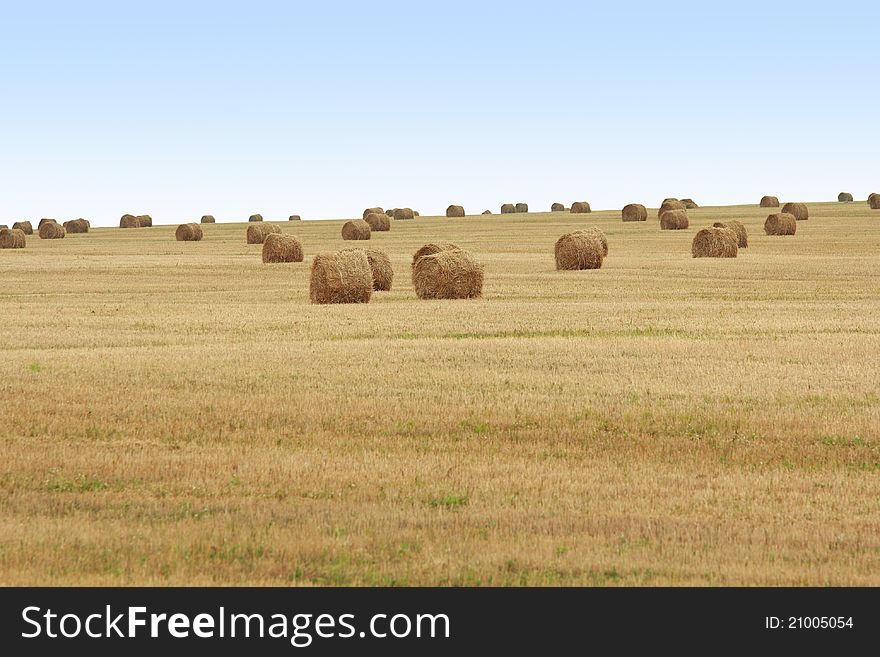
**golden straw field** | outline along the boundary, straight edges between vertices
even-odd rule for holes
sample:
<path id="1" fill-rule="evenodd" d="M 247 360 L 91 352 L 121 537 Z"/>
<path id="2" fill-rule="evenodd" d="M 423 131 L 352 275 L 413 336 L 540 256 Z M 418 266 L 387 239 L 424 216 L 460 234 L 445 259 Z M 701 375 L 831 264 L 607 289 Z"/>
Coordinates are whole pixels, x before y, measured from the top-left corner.
<path id="1" fill-rule="evenodd" d="M 755 206 L 691 209 L 689 230 L 660 232 L 655 208 L 645 222 L 621 223 L 620 212 L 511 214 L 397 221 L 367 242 L 342 242 L 340 221 L 278 222 L 303 242 L 305 263 L 263 265 L 260 245 L 245 244 L 246 223 L 203 225 L 203 242 L 175 242 L 175 224 L 139 229 L 98 228 L 57 241 L 28 236 L 26 249 L 0 251 L 0 454 L 0 584 L 91 585 L 880 585 L 880 212 L 857 203 L 813 203 L 794 237 L 764 236 L 763 221 L 772 210 Z M 392 292 L 375 292 L 369 305 L 310 305 L 307 270 L 315 253 L 359 245 L 386 250 L 396 271 Z M 419 301 L 410 282 L 411 254 L 425 242 L 455 241 L 486 266 L 482 300 Z M 608 236 L 609 254 L 600 270 L 556 272 L 552 245 L 563 232 L 595 224 Z M 749 246 L 734 259 L 691 258 L 691 241 L 697 230 L 725 219 L 741 219 L 749 231 Z"/>

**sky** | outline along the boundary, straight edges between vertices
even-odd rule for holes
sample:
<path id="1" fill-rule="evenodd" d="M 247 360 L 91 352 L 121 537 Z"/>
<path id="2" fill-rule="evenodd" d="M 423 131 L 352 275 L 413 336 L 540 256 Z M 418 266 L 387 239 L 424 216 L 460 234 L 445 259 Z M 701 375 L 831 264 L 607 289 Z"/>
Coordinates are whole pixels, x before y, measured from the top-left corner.
<path id="1" fill-rule="evenodd" d="M 156 223 L 177 223 L 213 213 L 219 221 L 242 221 L 257 211 L 270 221 L 298 213 L 305 219 L 359 216 L 365 206 L 412 207 L 424 215 L 441 214 L 454 202 L 473 214 L 511 202 L 527 202 L 533 210 L 548 210 L 551 202 L 589 201 L 594 209 L 615 209 L 633 201 L 656 207 L 665 196 L 692 197 L 701 205 L 754 203 L 766 193 L 788 200 L 834 200 L 839 191 L 851 191 L 858 200 L 880 189 L 877 70 L 880 63 L 880 4 L 863 2 L 484 2 L 221 2 L 0 2 L 0 224 L 26 219 L 86 217 L 95 225 L 116 225 L 122 213 L 150 214 Z"/>

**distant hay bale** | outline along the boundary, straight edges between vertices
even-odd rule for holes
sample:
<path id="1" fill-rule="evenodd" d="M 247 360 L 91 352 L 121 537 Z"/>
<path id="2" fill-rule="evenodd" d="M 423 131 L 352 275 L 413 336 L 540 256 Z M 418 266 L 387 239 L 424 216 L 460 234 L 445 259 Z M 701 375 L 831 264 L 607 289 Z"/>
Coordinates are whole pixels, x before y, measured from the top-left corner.
<path id="1" fill-rule="evenodd" d="M 797 221 L 809 219 L 809 214 L 807 206 L 803 203 L 789 202 L 782 207 L 782 213 L 787 213 L 793 215 Z"/>
<path id="2" fill-rule="evenodd" d="M 26 244 L 26 237 L 24 232 L 20 229 L 1 228 L 0 231 L 0 249 L 8 249 L 25 248 Z"/>
<path id="3" fill-rule="evenodd" d="M 668 210 L 663 213 L 660 218 L 660 226 L 662 230 L 676 230 L 687 229 L 689 225 L 688 216 L 686 210 L 682 209 L 678 209 L 674 210 Z"/>
<path id="4" fill-rule="evenodd" d="M 492 211 L 487 209 L 482 212 L 482 215 L 491 215 L 492 213 Z"/>
<path id="5" fill-rule="evenodd" d="M 518 213 L 528 213 L 529 211 L 528 204 L 526 203 L 517 203 L 515 206 L 515 212 Z"/>
<path id="6" fill-rule="evenodd" d="M 686 210 L 684 204 L 680 201 L 676 199 L 665 199 L 658 210 L 658 218 L 662 217 L 663 213 L 668 211 L 677 210 Z"/>
<path id="7" fill-rule="evenodd" d="M 845 192 L 838 193 L 838 202 L 853 202 L 853 194 Z"/>
<path id="8" fill-rule="evenodd" d="M 263 222 L 263 216 L 260 214 L 252 214 L 251 216 L 250 214 L 248 221 L 251 222 Z"/>
<path id="9" fill-rule="evenodd" d="M 362 215 L 362 219 L 366 220 L 367 216 L 372 213 L 379 214 L 384 214 L 383 208 L 379 207 L 375 207 L 371 208 L 367 208 L 363 211 Z"/>
<path id="10" fill-rule="evenodd" d="M 51 220 L 44 223 L 38 228 L 38 232 L 40 239 L 61 239 L 65 237 L 66 232 L 63 226 Z"/>
<path id="11" fill-rule="evenodd" d="M 868 196 L 868 204 L 871 209 L 880 209 L 880 194 L 873 193 Z"/>
<path id="12" fill-rule="evenodd" d="M 679 202 L 681 201 L 677 198 L 673 197 L 668 197 L 663 200 L 663 203 L 672 202 Z"/>
<path id="13" fill-rule="evenodd" d="M 622 221 L 627 222 L 646 221 L 648 215 L 646 207 L 641 204 L 627 204 L 622 210 Z"/>
<path id="14" fill-rule="evenodd" d="M 361 249 L 346 249 L 343 251 L 358 250 L 366 254 L 370 267 L 372 275 L 374 291 L 391 291 L 394 274 L 390 259 L 384 252 L 377 249 L 367 248 Z"/>
<path id="15" fill-rule="evenodd" d="M 732 230 L 736 235 L 738 248 L 748 248 L 748 236 L 747 231 L 743 223 L 737 220 L 729 220 L 725 222 L 715 222 L 712 227 L 719 228 L 726 228 Z"/>
<path id="16" fill-rule="evenodd" d="M 369 302 L 373 289 L 372 271 L 366 253 L 361 249 L 351 249 L 334 253 L 319 254 L 314 257 L 310 272 L 310 299 L 313 304 L 364 303 Z"/>
<path id="17" fill-rule="evenodd" d="M 13 223 L 12 229 L 17 229 L 22 231 L 26 235 L 32 235 L 34 231 L 31 221 L 20 221 Z"/>
<path id="18" fill-rule="evenodd" d="M 212 215 L 203 215 L 200 220 L 200 223 L 205 224 L 212 224 L 216 222 L 215 217 Z"/>
<path id="19" fill-rule="evenodd" d="M 9 229 L 8 225 L 4 224 L 0 224 L 0 230 L 9 230 Z"/>
<path id="20" fill-rule="evenodd" d="M 371 229 L 369 224 L 363 220 L 352 220 L 344 223 L 341 230 L 342 240 L 369 240 L 371 237 Z"/>
<path id="21" fill-rule="evenodd" d="M 502 205 L 500 210 L 501 214 L 508 214 L 516 212 L 515 205 L 508 203 Z"/>
<path id="22" fill-rule="evenodd" d="M 457 299 L 476 298 L 481 296 L 484 276 L 483 266 L 475 261 L 471 254 L 460 249 L 442 251 L 418 258 L 412 269 L 412 280 L 417 296 L 421 299 Z"/>
<path id="23" fill-rule="evenodd" d="M 269 224 L 256 225 L 248 226 L 246 233 L 246 240 L 248 244 L 263 244 L 267 235 L 275 233 L 281 233 L 281 229 L 277 226 Z"/>
<path id="24" fill-rule="evenodd" d="M 381 232 L 390 230 L 391 225 L 391 221 L 385 213 L 381 212 L 382 213 L 371 213 L 366 216 L 365 220 L 372 231 L 377 231 Z"/>
<path id="25" fill-rule="evenodd" d="M 203 232 L 201 226 L 195 223 L 180 224 L 175 233 L 175 237 L 177 241 L 200 241 L 203 237 Z"/>
<path id="26" fill-rule="evenodd" d="M 576 270 L 597 269 L 601 268 L 603 261 L 603 245 L 596 235 L 586 231 L 576 231 L 561 236 L 555 243 L 554 252 L 557 270 Z"/>
<path id="27" fill-rule="evenodd" d="M 38 229 L 46 223 L 57 223 L 56 219 L 50 218 L 41 218 L 38 223 Z"/>
<path id="28" fill-rule="evenodd" d="M 688 198 L 684 198 L 679 201 L 684 205 L 685 209 L 691 209 L 698 208 L 698 206 L 692 199 Z"/>
<path id="29" fill-rule="evenodd" d="M 578 201 L 571 204 L 570 213 L 591 213 L 591 208 L 589 202 L 582 202 Z"/>
<path id="30" fill-rule="evenodd" d="M 446 217 L 465 217 L 465 211 L 463 207 L 458 205 L 449 205 L 446 211 Z"/>
<path id="31" fill-rule="evenodd" d="M 565 205 L 560 203 L 556 202 L 558 203 L 552 203 L 551 208 L 551 212 L 561 212 L 565 210 Z"/>
<path id="32" fill-rule="evenodd" d="M 124 214 L 120 220 L 120 228 L 136 228 L 140 227 L 140 223 L 137 217 L 133 215 L 129 214 Z"/>
<path id="33" fill-rule="evenodd" d="M 441 242 L 439 243 L 428 243 L 419 248 L 414 254 L 412 260 L 412 266 L 415 266 L 418 259 L 424 256 L 433 255 L 445 251 L 454 251 L 461 250 L 459 246 L 450 242 Z"/>
<path id="34" fill-rule="evenodd" d="M 294 214 L 296 215 L 290 215 L 288 219 L 290 221 L 301 221 L 301 217 L 302 216 Z"/>
<path id="35" fill-rule="evenodd" d="M 726 258 L 737 257 L 738 248 L 737 235 L 733 229 L 724 227 L 703 228 L 697 232 L 692 243 L 692 254 L 693 258 L 703 257 Z"/>
<path id="36" fill-rule="evenodd" d="M 394 210 L 396 209 L 387 209 L 385 212 L 385 213 L 389 218 L 393 218 L 394 216 Z"/>
<path id="37" fill-rule="evenodd" d="M 153 221 L 150 215 L 138 215 L 137 218 L 140 227 L 152 227 Z"/>
<path id="38" fill-rule="evenodd" d="M 413 213 L 414 217 L 419 217 L 420 215 L 421 214 L 417 211 L 413 210 Z"/>
<path id="39" fill-rule="evenodd" d="M 90 223 L 85 219 L 79 218 L 64 223 L 63 225 L 67 233 L 74 234 L 81 234 L 88 233 L 90 229 Z"/>
<path id="40" fill-rule="evenodd" d="M 759 205 L 761 207 L 779 207 L 780 203 L 777 197 L 773 196 L 766 195 L 761 198 Z"/>
<path id="41" fill-rule="evenodd" d="M 396 208 L 393 213 L 393 218 L 396 220 L 412 220 L 414 217 L 414 211 L 410 208 Z"/>
<path id="42" fill-rule="evenodd" d="M 766 235 L 792 235 L 796 234 L 797 224 L 796 218 L 792 215 L 787 213 L 777 213 L 775 214 L 770 214 L 765 221 L 764 226 Z"/>
<path id="43" fill-rule="evenodd" d="M 263 243 L 262 254 L 262 263 L 281 263 L 302 262 L 304 258 L 303 250 L 301 242 L 293 235 L 278 233 L 271 233 L 266 235 Z"/>

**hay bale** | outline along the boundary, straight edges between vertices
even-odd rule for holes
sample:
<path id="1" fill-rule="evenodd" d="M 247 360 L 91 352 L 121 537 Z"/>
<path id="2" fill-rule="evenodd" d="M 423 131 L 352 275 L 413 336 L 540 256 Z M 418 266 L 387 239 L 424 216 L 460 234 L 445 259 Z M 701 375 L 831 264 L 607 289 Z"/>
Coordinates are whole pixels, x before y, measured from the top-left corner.
<path id="1" fill-rule="evenodd" d="M 764 226 L 766 235 L 794 235 L 796 232 L 797 224 L 796 219 L 793 215 L 786 213 L 777 213 L 775 214 L 770 214 L 765 221 Z"/>
<path id="2" fill-rule="evenodd" d="M 842 192 L 838 194 L 838 202 L 853 202 L 854 199 L 852 193 Z"/>
<path id="3" fill-rule="evenodd" d="M 732 228 L 720 227 L 712 227 L 699 230 L 692 241 L 692 255 L 695 259 L 699 257 L 732 258 L 737 257 L 738 247 L 738 240 L 736 232 Z"/>
<path id="4" fill-rule="evenodd" d="M 396 208 L 393 213 L 393 218 L 396 220 L 412 220 L 414 217 L 414 213 L 412 209 L 408 208 Z"/>
<path id="5" fill-rule="evenodd" d="M 200 241 L 203 237 L 203 232 L 201 226 L 195 223 L 180 224 L 175 233 L 176 241 Z"/>
<path id="6" fill-rule="evenodd" d="M 246 240 L 248 244 L 263 244 L 268 234 L 281 233 L 281 229 L 277 226 L 269 224 L 249 225 L 246 232 Z"/>
<path id="7" fill-rule="evenodd" d="M 803 203 L 789 202 L 782 207 L 782 213 L 787 213 L 793 215 L 797 221 L 809 219 L 809 214 L 807 206 Z"/>
<path id="8" fill-rule="evenodd" d="M 379 213 L 371 213 L 366 216 L 365 221 L 369 226 L 371 231 L 378 231 L 382 232 L 386 231 L 390 231 L 391 222 L 387 215 L 383 212 Z"/>
<path id="9" fill-rule="evenodd" d="M 266 235 L 263 243 L 262 254 L 262 263 L 279 263 L 302 262 L 304 259 L 302 244 L 294 235 L 278 233 L 270 233 Z"/>
<path id="10" fill-rule="evenodd" d="M 737 220 L 729 220 L 725 222 L 715 222 L 712 227 L 719 228 L 726 228 L 732 230 L 736 235 L 738 248 L 748 248 L 748 236 L 747 231 L 743 223 Z"/>
<path id="11" fill-rule="evenodd" d="M 446 211 L 446 217 L 465 217 L 465 211 L 463 207 L 458 205 L 449 205 Z"/>
<path id="12" fill-rule="evenodd" d="M 880 209 L 880 194 L 873 193 L 868 196 L 868 204 L 871 209 Z"/>
<path id="13" fill-rule="evenodd" d="M 38 232 L 40 239 L 61 239 L 65 237 L 66 232 L 63 226 L 51 220 L 44 223 L 38 228 Z"/>
<path id="14" fill-rule="evenodd" d="M 599 241 L 602 251 L 603 258 L 608 256 L 608 243 L 607 238 L 603 231 L 599 228 L 594 226 L 573 231 L 576 233 L 587 235 Z"/>
<path id="15" fill-rule="evenodd" d="M 668 211 L 679 210 L 686 210 L 684 204 L 680 201 L 676 199 L 665 199 L 658 210 L 658 218 L 662 217 L 663 213 Z"/>
<path id="16" fill-rule="evenodd" d="M 133 215 L 129 214 L 124 214 L 120 220 L 120 228 L 136 228 L 140 227 L 140 223 L 137 217 Z"/>
<path id="17" fill-rule="evenodd" d="M 482 215 L 491 215 L 492 213 L 492 211 L 487 209 L 482 212 Z"/>
<path id="18" fill-rule="evenodd" d="M 150 215 L 138 215 L 137 218 L 140 227 L 152 227 L 153 221 Z"/>
<path id="19" fill-rule="evenodd" d="M 366 253 L 361 249 L 350 249 L 334 253 L 319 254 L 314 257 L 310 272 L 310 301 L 315 304 L 348 303 L 365 303 L 369 302 L 373 289 L 372 271 Z"/>
<path id="20" fill-rule="evenodd" d="M 8 225 L 4 224 L 0 224 L 0 230 L 9 230 L 9 229 Z"/>
<path id="21" fill-rule="evenodd" d="M 765 195 L 760 199 L 759 207 L 779 207 L 780 203 L 777 197 L 773 196 Z"/>
<path id="22" fill-rule="evenodd" d="M 215 217 L 212 215 L 203 215 L 200 220 L 200 223 L 205 224 L 212 224 L 216 222 Z"/>
<path id="23" fill-rule="evenodd" d="M 627 204 L 622 210 L 622 221 L 627 222 L 646 221 L 648 213 L 646 207 L 641 204 Z"/>
<path id="24" fill-rule="evenodd" d="M 345 249 L 344 251 L 358 250 L 366 254 L 370 266 L 373 282 L 373 291 L 390 291 L 392 286 L 393 278 L 394 274 L 390 259 L 384 252 L 377 249 L 367 248 L 361 249 Z"/>
<path id="25" fill-rule="evenodd" d="M 384 214 L 384 210 L 380 207 L 375 207 L 373 208 L 367 208 L 363 211 L 362 215 L 362 219 L 366 220 L 367 216 L 368 215 L 373 213 L 378 214 Z"/>
<path id="26" fill-rule="evenodd" d="M 528 204 L 526 203 L 517 203 L 515 206 L 515 212 L 518 213 L 528 213 L 529 209 L 528 208 Z"/>
<path id="27" fill-rule="evenodd" d="M 681 201 L 677 198 L 673 197 L 668 197 L 663 200 L 663 204 L 668 202 L 672 203 Z"/>
<path id="28" fill-rule="evenodd" d="M 288 219 L 290 221 L 301 221 L 301 216 L 299 215 L 290 215 Z"/>
<path id="29" fill-rule="evenodd" d="M 263 222 L 263 218 L 261 214 L 252 214 L 251 216 L 250 214 L 248 221 L 251 222 Z"/>
<path id="30" fill-rule="evenodd" d="M 417 211 L 413 210 L 413 213 L 414 217 L 419 217 L 420 215 L 421 214 Z"/>
<path id="31" fill-rule="evenodd" d="M 0 249 L 8 249 L 25 248 L 26 244 L 26 237 L 24 232 L 20 229 L 15 228 L 11 229 L 4 227 L 0 229 Z"/>
<path id="32" fill-rule="evenodd" d="M 561 236 L 555 243 L 554 251 L 557 270 L 581 270 L 601 268 L 603 260 L 603 249 L 602 244 L 595 234 L 585 231 L 576 231 Z"/>
<path id="33" fill-rule="evenodd" d="M 371 227 L 365 220 L 352 220 L 346 222 L 342 227 L 341 233 L 343 240 L 369 240 L 371 237 Z"/>
<path id="34" fill-rule="evenodd" d="M 483 266 L 475 261 L 471 254 L 461 249 L 445 250 L 418 258 L 412 269 L 412 280 L 417 296 L 421 299 L 455 299 L 476 298 L 481 296 L 484 276 Z"/>
<path id="35" fill-rule="evenodd" d="M 565 206 L 563 204 L 559 203 L 552 203 L 551 206 L 551 212 L 561 212 L 565 210 Z"/>
<path id="36" fill-rule="evenodd" d="M 694 209 L 699 207 L 692 199 L 688 198 L 684 198 L 679 201 L 684 205 L 685 209 Z"/>
<path id="37" fill-rule="evenodd" d="M 88 233 L 90 229 L 90 223 L 85 219 L 80 218 L 66 222 L 63 225 L 67 233 L 74 234 L 81 234 Z"/>
<path id="38" fill-rule="evenodd" d="M 38 229 L 44 225 L 46 223 L 56 223 L 58 222 L 54 219 L 50 218 L 41 218 L 38 223 Z"/>
<path id="39" fill-rule="evenodd" d="M 441 242 L 439 243 L 429 243 L 422 246 L 414 253 L 411 263 L 413 267 L 421 257 L 431 255 L 445 251 L 454 251 L 461 250 L 459 246 L 450 242 Z"/>
<path id="40" fill-rule="evenodd" d="M 591 213 L 591 208 L 589 202 L 575 202 L 571 204 L 570 213 Z"/>
<path id="41" fill-rule="evenodd" d="M 682 209 L 677 210 L 668 210 L 663 213 L 660 218 L 660 226 L 662 230 L 676 230 L 687 229 L 689 225 L 688 216 L 686 210 Z"/>
<path id="42" fill-rule="evenodd" d="M 395 209 L 389 209 L 385 211 L 385 213 L 389 218 L 393 218 Z"/>
<path id="43" fill-rule="evenodd" d="M 32 235 L 34 231 L 33 230 L 32 223 L 29 221 L 21 221 L 17 222 L 14 222 L 12 228 L 13 230 L 17 229 L 22 231 L 26 235 Z"/>
<path id="44" fill-rule="evenodd" d="M 515 205 L 508 203 L 502 205 L 500 210 L 501 214 L 508 214 L 516 212 Z"/>

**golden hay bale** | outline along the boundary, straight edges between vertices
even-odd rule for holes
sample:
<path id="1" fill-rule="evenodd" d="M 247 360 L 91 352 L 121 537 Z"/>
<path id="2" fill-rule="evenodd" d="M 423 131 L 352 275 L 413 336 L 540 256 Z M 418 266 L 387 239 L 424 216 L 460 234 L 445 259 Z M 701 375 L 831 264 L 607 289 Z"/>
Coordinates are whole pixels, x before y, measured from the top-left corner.
<path id="1" fill-rule="evenodd" d="M 9 230 L 9 229 L 8 225 L 4 224 L 0 224 L 0 230 Z"/>
<path id="2" fill-rule="evenodd" d="M 363 211 L 362 215 L 362 219 L 366 220 L 367 215 L 374 213 L 377 214 L 384 214 L 383 208 L 379 207 L 372 208 L 368 208 Z"/>
<path id="3" fill-rule="evenodd" d="M 120 228 L 135 228 L 140 227 L 140 223 L 137 217 L 133 215 L 129 214 L 124 214 L 120 220 Z"/>
<path id="4" fill-rule="evenodd" d="M 58 222 L 54 219 L 50 218 L 41 218 L 39 221 L 38 225 L 38 229 L 46 223 L 56 223 Z"/>
<path id="5" fill-rule="evenodd" d="M 341 233 L 343 240 L 369 240 L 371 237 L 371 227 L 365 220 L 352 220 L 345 222 L 342 227 Z"/>
<path id="6" fill-rule="evenodd" d="M 602 249 L 603 258 L 608 256 L 608 243 L 607 238 L 603 231 L 600 228 L 593 226 L 574 231 L 575 233 L 584 234 L 598 240 Z"/>
<path id="7" fill-rule="evenodd" d="M 622 210 L 622 221 L 627 222 L 646 221 L 648 213 L 646 207 L 641 204 L 627 204 Z"/>
<path id="8" fill-rule="evenodd" d="M 501 214 L 507 214 L 516 212 L 515 205 L 508 203 L 502 205 L 500 210 Z"/>
<path id="9" fill-rule="evenodd" d="M 868 204 L 871 209 L 880 209 L 880 194 L 872 193 L 868 198 Z"/>
<path id="10" fill-rule="evenodd" d="M 676 199 L 665 199 L 658 210 L 658 218 L 662 217 L 663 213 L 667 211 L 676 210 L 687 210 L 682 202 Z"/>
<path id="11" fill-rule="evenodd" d="M 528 208 L 528 204 L 526 203 L 517 203 L 515 206 L 515 212 L 518 213 L 528 213 L 529 209 Z"/>
<path id="12" fill-rule="evenodd" d="M 421 247 L 414 253 L 411 263 L 414 267 L 419 258 L 429 255 L 433 255 L 440 252 L 447 251 L 454 251 L 461 250 L 459 246 L 453 243 L 447 242 L 442 242 L 438 243 L 428 243 Z"/>
<path id="13" fill-rule="evenodd" d="M 588 202 L 575 202 L 571 204 L 570 213 L 591 213 L 591 208 Z"/>
<path id="14" fill-rule="evenodd" d="M 842 192 L 838 194 L 838 202 L 853 202 L 854 199 L 852 193 Z"/>
<path id="15" fill-rule="evenodd" d="M 565 210 L 565 206 L 563 204 L 556 202 L 558 203 L 552 203 L 551 206 L 551 212 L 561 212 Z"/>
<path id="16" fill-rule="evenodd" d="M 284 234 L 280 233 L 270 233 L 266 235 L 263 243 L 262 254 L 262 263 L 279 263 L 302 262 L 304 259 L 302 244 L 294 235 Z"/>
<path id="17" fill-rule="evenodd" d="M 191 223 L 179 225 L 175 233 L 175 237 L 177 241 L 200 241 L 203 237 L 203 232 L 201 227 L 199 224 Z"/>
<path id="18" fill-rule="evenodd" d="M 793 215 L 786 213 L 777 213 L 775 214 L 770 214 L 765 221 L 764 227 L 766 235 L 794 235 L 796 232 L 797 224 L 796 219 Z"/>
<path id="19" fill-rule="evenodd" d="M 377 249 L 367 248 L 361 249 L 345 249 L 344 251 L 358 250 L 366 254 L 371 270 L 373 282 L 373 289 L 376 291 L 390 291 L 392 286 L 393 278 L 394 274 L 390 259 L 384 252 Z"/>
<path id="20" fill-rule="evenodd" d="M 13 223 L 12 229 L 17 229 L 22 231 L 26 235 L 32 235 L 34 231 L 32 225 L 30 221 L 21 221 Z"/>
<path id="21" fill-rule="evenodd" d="M 150 215 L 137 215 L 138 222 L 140 227 L 152 227 L 153 221 Z"/>
<path id="22" fill-rule="evenodd" d="M 200 220 L 200 223 L 204 224 L 208 224 L 208 223 L 212 224 L 216 222 L 215 217 L 212 215 L 203 215 Z"/>
<path id="23" fill-rule="evenodd" d="M 576 231 L 561 236 L 555 243 L 554 251 L 557 270 L 574 270 L 597 269 L 602 266 L 603 258 L 603 248 L 602 244 L 596 235 L 587 231 Z"/>
<path id="24" fill-rule="evenodd" d="M 74 234 L 81 234 L 89 232 L 90 226 L 88 220 L 80 218 L 66 222 L 63 225 L 67 233 Z"/>
<path id="25" fill-rule="evenodd" d="M 291 221 L 301 221 L 301 216 L 299 215 L 290 215 L 288 220 Z"/>
<path id="26" fill-rule="evenodd" d="M 715 222 L 712 227 L 719 228 L 726 228 L 732 230 L 736 235 L 738 248 L 748 248 L 748 236 L 747 231 L 743 223 L 737 220 L 729 220 L 725 222 Z"/>
<path id="27" fill-rule="evenodd" d="M 39 227 L 38 232 L 40 239 L 61 239 L 65 237 L 66 232 L 63 226 L 51 220 L 44 223 Z"/>
<path id="28" fill-rule="evenodd" d="M 455 250 L 445 250 L 418 258 L 412 269 L 412 280 L 417 296 L 421 299 L 460 299 L 481 297 L 484 273 L 483 266 L 475 261 L 471 254 L 463 250 Z"/>
<path id="29" fill-rule="evenodd" d="M 393 213 L 393 218 L 396 220 L 410 220 L 414 218 L 414 213 L 412 209 L 408 208 L 396 208 Z"/>
<path id="30" fill-rule="evenodd" d="M 691 209 L 698 208 L 698 206 L 692 199 L 688 198 L 684 198 L 679 201 L 684 205 L 685 209 Z"/>
<path id="31" fill-rule="evenodd" d="M 366 216 L 365 220 L 372 231 L 389 231 L 391 223 L 387 215 L 383 212 L 379 213 L 371 213 Z"/>
<path id="32" fill-rule="evenodd" d="M 393 218 L 394 216 L 394 210 L 396 209 L 387 209 L 385 212 L 385 213 L 389 218 Z"/>
<path id="33" fill-rule="evenodd" d="M 737 235 L 733 229 L 722 227 L 712 227 L 699 230 L 692 241 L 692 254 L 694 258 L 701 257 L 730 258 L 737 257 L 738 252 Z"/>
<path id="34" fill-rule="evenodd" d="M 761 198 L 759 205 L 761 207 L 779 207 L 780 203 L 777 197 L 773 196 L 766 195 Z"/>
<path id="35" fill-rule="evenodd" d="M 6 249 L 25 248 L 26 244 L 26 237 L 24 232 L 20 229 L 14 229 L 2 228 L 0 231 L 0 249 Z"/>
<path id="36" fill-rule="evenodd" d="M 252 214 L 251 216 L 250 214 L 248 221 L 251 222 L 263 222 L 263 218 L 261 214 Z"/>
<path id="37" fill-rule="evenodd" d="M 487 209 L 482 212 L 482 215 L 491 215 L 492 213 L 492 211 Z"/>
<path id="38" fill-rule="evenodd" d="M 465 217 L 465 212 L 463 207 L 458 205 L 449 205 L 446 211 L 446 217 Z"/>
<path id="39" fill-rule="evenodd" d="M 687 229 L 689 225 L 688 216 L 686 210 L 682 209 L 677 210 L 668 210 L 663 213 L 660 218 L 660 226 L 662 230 L 674 230 Z"/>
<path id="40" fill-rule="evenodd" d="M 373 288 L 372 270 L 366 253 L 361 249 L 351 249 L 334 253 L 317 254 L 313 260 L 310 273 L 310 301 L 315 304 L 346 303 L 369 303 Z"/>
<path id="41" fill-rule="evenodd" d="M 809 214 L 807 206 L 804 203 L 790 202 L 783 205 L 781 212 L 793 215 L 798 221 L 809 219 Z"/>
<path id="42" fill-rule="evenodd" d="M 668 197 L 663 200 L 663 203 L 672 202 L 679 202 L 679 199 L 674 197 Z"/>
<path id="43" fill-rule="evenodd" d="M 246 232 L 246 240 L 248 244 L 263 244 L 267 235 L 275 233 L 281 233 L 281 229 L 277 226 L 269 224 L 249 225 Z"/>

